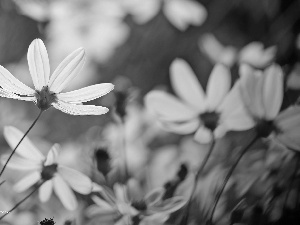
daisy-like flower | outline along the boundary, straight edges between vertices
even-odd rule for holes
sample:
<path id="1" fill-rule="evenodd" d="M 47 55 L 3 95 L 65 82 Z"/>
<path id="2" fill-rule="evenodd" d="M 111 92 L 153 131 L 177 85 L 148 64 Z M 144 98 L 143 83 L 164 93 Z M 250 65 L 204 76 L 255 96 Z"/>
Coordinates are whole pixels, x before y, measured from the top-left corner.
<path id="1" fill-rule="evenodd" d="M 192 0 L 145 0 L 141 1 L 137 0 L 128 0 L 124 1 L 124 6 L 130 14 L 132 14 L 133 18 L 137 23 L 142 24 L 147 22 L 153 18 L 154 16 L 158 14 L 162 3 L 162 10 L 164 14 L 171 24 L 178 29 L 182 31 L 186 30 L 190 25 L 199 26 L 205 22 L 207 15 L 207 11 L 199 2 Z"/>
<path id="2" fill-rule="evenodd" d="M 92 189 L 92 182 L 87 176 L 77 171 L 59 164 L 57 162 L 58 152 L 59 146 L 56 144 L 52 147 L 46 157 L 37 149 L 26 136 L 23 141 L 17 149 L 16 151 L 18 155 L 11 159 L 10 163 L 8 165 L 10 168 L 22 171 L 28 171 L 28 174 L 14 185 L 15 192 L 23 192 L 40 181 L 44 181 L 44 182 L 39 189 L 39 197 L 42 202 L 48 201 L 52 193 L 54 191 L 66 209 L 71 210 L 75 210 L 78 204 L 72 189 L 77 192 L 83 194 L 89 194 Z M 14 149 L 16 145 L 24 134 L 21 131 L 14 127 L 9 126 L 4 128 L 4 136 L 10 147 Z M 7 161 L 7 156 L 3 156 L 1 160 L 2 163 Z"/>
<path id="3" fill-rule="evenodd" d="M 263 71 L 256 70 L 247 65 L 242 65 L 240 69 L 241 83 L 241 94 L 250 115 L 256 123 L 256 129 L 261 137 L 268 137 L 272 132 L 276 139 L 289 148 L 295 150 L 300 151 L 300 143 L 299 139 L 300 127 L 300 106 L 292 106 L 279 113 L 283 99 L 283 73 L 281 69 L 278 65 L 272 65 Z"/>
<path id="4" fill-rule="evenodd" d="M 230 91 L 231 79 L 229 70 L 224 66 L 220 64 L 216 65 L 210 75 L 207 87 L 206 95 L 189 65 L 181 59 L 177 59 L 172 63 L 170 72 L 172 85 L 176 93 L 181 98 L 179 99 L 165 92 L 156 90 L 148 93 L 145 99 L 146 104 L 159 118 L 165 128 L 170 131 L 181 134 L 189 134 L 195 132 L 195 139 L 203 143 L 211 142 L 212 137 L 211 133 L 213 132 L 215 138 L 220 138 L 229 130 L 233 130 L 237 131 L 251 129 L 254 125 L 252 119 L 248 116 L 240 96 L 239 89 L 239 80 Z"/>
<path id="5" fill-rule="evenodd" d="M 82 103 L 96 99 L 110 92 L 114 86 L 109 83 L 98 84 L 65 93 L 61 93 L 71 80 L 75 78 L 83 66 L 85 57 L 84 49 L 80 48 L 76 50 L 64 59 L 50 77 L 50 70 L 48 54 L 45 46 L 41 39 L 36 39 L 30 44 L 27 56 L 29 68 L 35 89 L 29 87 L 17 79 L 7 70 L 4 67 L 0 66 L 0 85 L 3 89 L 0 89 L 0 96 L 15 99 L 35 102 L 39 109 L 43 111 L 52 106 L 61 111 L 73 115 L 99 115 L 107 113 L 109 111 L 106 107 L 90 105 L 82 105 Z"/>
<path id="6" fill-rule="evenodd" d="M 166 200 L 162 200 L 165 190 L 162 188 L 158 188 L 154 190 L 149 193 L 140 201 L 133 201 L 128 198 L 126 185 L 115 184 L 113 192 L 106 188 L 100 193 L 103 198 L 99 198 L 98 196 L 93 196 L 92 198 L 96 204 L 89 207 L 87 212 L 90 217 L 95 216 L 99 216 L 99 219 L 110 220 L 115 220 L 119 221 L 115 224 L 122 225 L 130 225 L 134 221 L 139 223 L 137 224 L 148 224 L 148 222 L 155 222 L 155 224 L 163 224 L 168 218 L 170 214 L 178 210 L 183 207 L 186 203 L 186 201 L 183 197 L 177 196 Z"/>

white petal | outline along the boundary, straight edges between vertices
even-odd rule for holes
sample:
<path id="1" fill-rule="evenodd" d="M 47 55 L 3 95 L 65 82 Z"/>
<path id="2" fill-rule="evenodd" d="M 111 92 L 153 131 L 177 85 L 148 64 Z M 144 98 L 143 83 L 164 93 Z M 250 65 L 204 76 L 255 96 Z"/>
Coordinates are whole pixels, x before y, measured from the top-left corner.
<path id="1" fill-rule="evenodd" d="M 112 210 L 113 208 L 110 204 L 105 201 L 97 196 L 94 195 L 91 197 L 96 204 L 103 210 L 103 209 L 106 210 Z"/>
<path id="2" fill-rule="evenodd" d="M 79 193 L 83 194 L 87 194 L 91 193 L 92 189 L 92 183 L 89 177 L 88 177 L 82 173 L 73 169 L 63 166 L 59 165 L 61 166 L 58 166 L 58 171 L 59 173 L 65 181 L 69 184 L 72 189 Z"/>
<path id="3" fill-rule="evenodd" d="M 226 126 L 225 124 L 220 124 L 222 125 L 218 125 L 214 131 L 214 138 L 217 139 L 222 138 L 229 130 Z"/>
<path id="4" fill-rule="evenodd" d="M 159 12 L 160 6 L 160 0 L 142 0 L 144 1 L 136 0 L 129 0 L 125 1 L 121 1 L 124 5 L 125 3 L 126 10 L 128 10 L 132 15 L 134 22 L 136 22 L 138 24 L 143 24 L 149 21 Z"/>
<path id="5" fill-rule="evenodd" d="M 117 210 L 113 209 L 108 210 L 104 210 L 98 206 L 96 205 L 92 205 L 88 207 L 87 206 L 86 215 L 88 217 L 97 217 L 97 222 L 101 223 L 102 222 L 105 224 L 109 223 L 119 216 L 120 216 L 119 212 Z"/>
<path id="6" fill-rule="evenodd" d="M 16 151 L 19 155 L 27 159 L 31 159 L 31 160 L 40 162 L 44 160 L 45 158 L 41 152 L 33 145 L 29 139 L 26 136 L 18 147 Z M 22 138 L 25 135 L 21 131 L 14 127 L 10 126 L 6 126 L 4 129 L 4 136 L 11 149 L 14 149 L 18 143 Z"/>
<path id="7" fill-rule="evenodd" d="M 108 108 L 100 106 L 88 105 L 84 105 L 72 104 L 66 103 L 62 101 L 59 101 L 52 104 L 55 108 L 65 113 L 72 115 L 101 115 L 106 113 L 110 110 Z"/>
<path id="8" fill-rule="evenodd" d="M 20 97 L 20 96 L 8 91 L 4 89 L 0 88 L 0 96 L 2 97 L 14 99 L 18 100 L 29 101 L 34 101 L 37 99 L 34 97 Z"/>
<path id="9" fill-rule="evenodd" d="M 187 62 L 181 59 L 175 59 L 172 63 L 170 68 L 171 80 L 172 86 L 177 94 L 181 98 L 191 106 L 195 108 L 198 112 L 203 112 L 205 108 L 205 95 L 203 89 L 198 80 L 192 69 L 188 64 Z"/>
<path id="10" fill-rule="evenodd" d="M 211 131 L 203 126 L 201 126 L 196 132 L 194 136 L 194 139 L 200 143 L 206 144 L 207 143 L 211 142 L 212 138 L 212 136 Z"/>
<path id="11" fill-rule="evenodd" d="M 166 1 L 164 6 L 163 11 L 165 15 L 172 24 L 178 29 L 183 31 L 187 29 L 190 24 L 198 26 L 202 24 L 205 20 L 207 16 L 207 12 L 205 8 L 199 3 L 195 1 L 190 1 L 174 0 L 172 1 Z"/>
<path id="12" fill-rule="evenodd" d="M 8 164 L 7 165 L 8 168 L 19 170 L 37 170 L 41 169 L 42 166 L 40 162 L 30 160 L 17 156 L 19 155 L 14 155 L 10 160 Z M 9 155 L 5 155 L 1 157 L 1 163 L 4 165 L 8 159 Z"/>
<path id="13" fill-rule="evenodd" d="M 152 91 L 147 94 L 145 98 L 145 102 L 148 108 L 163 119 L 167 120 L 176 121 L 186 121 L 194 118 L 197 117 L 198 113 L 190 107 L 179 101 L 178 99 L 171 95 L 162 91 Z"/>
<path id="14" fill-rule="evenodd" d="M 22 192 L 26 190 L 32 186 L 36 183 L 41 179 L 41 173 L 39 171 L 35 171 L 31 173 L 23 178 L 14 185 L 14 187 L 13 187 L 16 192 Z"/>
<path id="15" fill-rule="evenodd" d="M 285 110 L 279 114 L 276 118 L 275 122 L 279 129 L 283 131 L 283 132 L 295 129 L 295 128 L 300 127 L 300 107 L 298 106 L 293 106 L 295 107 L 290 107 Z"/>
<path id="16" fill-rule="evenodd" d="M 116 198 L 118 202 L 120 202 L 124 203 L 128 202 L 128 199 L 126 186 L 116 183 L 113 187 Z"/>
<path id="17" fill-rule="evenodd" d="M 84 64 L 85 58 L 85 53 L 83 48 L 79 48 L 66 57 L 59 65 L 55 71 L 53 73 L 50 78 L 49 85 L 49 90 L 55 93 L 59 93 L 60 92 L 67 86 L 68 82 L 69 82 L 76 77 L 82 68 Z"/>
<path id="18" fill-rule="evenodd" d="M 183 207 L 187 202 L 188 201 L 184 198 L 179 196 L 175 196 L 175 197 L 168 199 L 162 202 L 163 203 L 159 206 L 151 207 L 151 209 L 150 210 L 155 212 L 158 213 L 171 214 L 171 213 L 176 211 Z"/>
<path id="19" fill-rule="evenodd" d="M 144 198 L 145 202 L 146 202 L 147 206 L 150 206 L 155 204 L 162 200 L 162 198 L 165 192 L 165 189 L 163 188 L 157 188 L 153 190 L 147 194 Z"/>
<path id="20" fill-rule="evenodd" d="M 192 133 L 199 127 L 200 123 L 199 119 L 197 118 L 196 118 L 186 122 L 177 122 L 179 123 L 174 122 L 162 121 L 162 127 L 168 131 L 183 135 Z"/>
<path id="21" fill-rule="evenodd" d="M 114 89 L 114 85 L 110 83 L 101 83 L 103 84 L 98 84 L 79 89 L 80 90 L 77 90 L 65 93 L 61 93 L 56 95 L 59 100 L 72 103 L 78 103 L 90 101 L 105 95 Z"/>
<path id="22" fill-rule="evenodd" d="M 52 193 L 53 187 L 53 181 L 51 180 L 49 180 L 45 182 L 39 189 L 39 198 L 41 202 L 45 202 L 48 201 Z"/>
<path id="23" fill-rule="evenodd" d="M 78 204 L 78 203 L 74 194 L 72 190 L 71 189 L 61 177 L 59 174 L 56 174 L 56 176 L 54 176 L 53 181 L 54 190 L 56 194 L 61 201 L 65 208 L 69 210 L 74 210 L 77 208 Z"/>
<path id="24" fill-rule="evenodd" d="M 264 76 L 263 100 L 263 104 L 265 108 L 265 113 L 266 119 L 267 119 L 271 120 L 275 118 L 279 111 L 282 104 L 283 98 L 283 73 L 281 69 L 278 65 L 272 65 L 266 69 Z"/>
<path id="25" fill-rule="evenodd" d="M 16 94 L 23 95 L 33 96 L 35 92 L 35 91 L 23 83 L 13 76 L 10 72 L 0 65 L 0 86 L 4 89 L 8 91 Z"/>
<path id="26" fill-rule="evenodd" d="M 209 106 L 209 110 L 213 111 L 222 101 L 228 92 L 230 88 L 231 82 L 231 77 L 230 72 L 228 68 L 221 64 L 217 64 L 213 69 L 209 78 L 207 86 L 207 103 Z"/>
<path id="27" fill-rule="evenodd" d="M 50 165 L 51 165 L 57 162 L 58 152 L 60 149 L 60 148 L 59 144 L 54 144 L 49 151 L 44 164 L 45 166 Z"/>
<path id="28" fill-rule="evenodd" d="M 36 90 L 41 90 L 42 88 L 43 87 L 48 85 L 50 73 L 50 68 L 48 54 L 45 46 L 42 40 L 38 39 L 35 39 L 30 45 L 28 51 L 27 57 L 28 61 L 29 69 L 34 85 Z"/>

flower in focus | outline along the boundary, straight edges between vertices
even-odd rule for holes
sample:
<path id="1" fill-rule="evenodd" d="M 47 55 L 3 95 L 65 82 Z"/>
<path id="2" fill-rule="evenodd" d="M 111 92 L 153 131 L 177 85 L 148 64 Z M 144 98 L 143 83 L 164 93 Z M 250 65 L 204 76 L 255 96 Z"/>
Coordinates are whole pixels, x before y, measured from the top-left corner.
<path id="1" fill-rule="evenodd" d="M 98 219 L 109 220 L 118 220 L 117 224 L 132 224 L 132 221 L 136 221 L 141 222 L 140 224 L 146 223 L 154 220 L 157 224 L 161 224 L 168 219 L 169 215 L 174 212 L 181 208 L 186 204 L 186 200 L 184 198 L 177 196 L 166 200 L 162 200 L 164 193 L 164 189 L 160 188 L 156 189 L 149 193 L 140 201 L 134 201 L 129 199 L 127 194 L 127 190 L 126 186 L 118 184 L 114 184 L 114 192 L 109 191 L 111 190 L 105 189 L 100 193 L 102 198 L 95 196 L 92 197 L 96 205 L 93 205 L 88 208 L 87 212 L 90 217 L 95 216 L 102 216 Z"/>
<path id="2" fill-rule="evenodd" d="M 195 139 L 203 143 L 211 141 L 212 137 L 211 133 L 213 132 L 215 138 L 220 138 L 229 130 L 235 130 L 237 131 L 249 129 L 255 125 L 252 120 L 247 114 L 239 93 L 239 80 L 230 91 L 231 80 L 230 73 L 225 66 L 220 64 L 216 65 L 210 75 L 207 87 L 207 94 L 204 93 L 203 89 L 188 64 L 181 59 L 177 59 L 172 63 L 170 72 L 172 85 L 176 93 L 182 99 L 178 99 L 167 93 L 162 91 L 152 91 L 148 93 L 145 100 L 148 108 L 158 115 L 160 120 L 166 129 L 173 132 L 181 134 L 187 134 L 195 132 Z"/>
<path id="3" fill-rule="evenodd" d="M 124 6 L 133 17 L 136 22 L 140 24 L 145 23 L 152 19 L 156 15 L 157 15 L 160 9 L 161 4 L 163 4 L 163 12 L 166 17 L 170 22 L 171 24 L 180 30 L 183 31 L 187 29 L 189 25 L 199 26 L 205 22 L 207 15 L 207 11 L 199 2 L 191 0 L 166 0 L 162 2 L 161 0 L 146 0 L 142 1 L 136 0 L 124 0 Z"/>
<path id="4" fill-rule="evenodd" d="M 90 105 L 82 105 L 82 103 L 96 99 L 110 92 L 114 86 L 109 83 L 98 84 L 90 86 L 73 91 L 62 93 L 61 92 L 68 84 L 71 80 L 75 78 L 83 66 L 84 62 L 85 54 L 82 48 L 77 49 L 63 60 L 50 77 L 50 70 L 48 54 L 45 46 L 41 39 L 36 39 L 30 44 L 27 55 L 30 73 L 35 87 L 35 90 L 34 90 L 21 82 L 17 79 L 7 70 L 4 67 L 0 66 L 0 84 L 2 88 L 0 91 L 0 96 L 19 100 L 32 101 L 43 111 L 52 106 L 66 113 L 73 115 L 99 115 L 107 113 L 109 111 L 106 107 Z"/>
<path id="5" fill-rule="evenodd" d="M 77 192 L 83 194 L 89 194 L 92 189 L 92 182 L 87 176 L 73 169 L 57 164 L 58 151 L 59 147 L 56 143 L 51 149 L 46 157 L 35 147 L 26 136 L 23 141 L 17 149 L 16 151 L 18 155 L 13 157 L 7 166 L 10 168 L 22 171 L 28 171 L 28 174 L 14 185 L 14 189 L 18 192 L 23 192 L 40 181 L 44 181 L 44 182 L 39 189 L 39 197 L 42 202 L 48 201 L 51 195 L 53 190 L 61 201 L 64 206 L 69 210 L 75 210 L 78 204 L 72 189 Z M 14 149 L 24 134 L 15 127 L 5 127 L 4 132 L 4 136 L 10 147 Z M 3 156 L 1 159 L 2 163 L 7 161 L 8 156 Z"/>
<path id="6" fill-rule="evenodd" d="M 255 70 L 247 65 L 242 65 L 240 69 L 241 81 L 241 94 L 249 113 L 257 124 L 256 129 L 261 137 L 267 137 L 273 132 L 275 135 L 276 139 L 289 148 L 295 150 L 300 151 L 299 133 L 300 133 L 300 106 L 292 106 L 279 113 L 283 98 L 283 73 L 281 69 L 278 65 L 272 65 L 263 72 L 259 70 Z"/>

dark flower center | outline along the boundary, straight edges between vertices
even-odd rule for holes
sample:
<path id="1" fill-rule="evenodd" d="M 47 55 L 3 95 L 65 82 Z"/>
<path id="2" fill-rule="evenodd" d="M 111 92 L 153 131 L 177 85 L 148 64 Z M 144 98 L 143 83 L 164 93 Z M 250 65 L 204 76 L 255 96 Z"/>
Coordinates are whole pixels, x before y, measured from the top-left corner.
<path id="1" fill-rule="evenodd" d="M 146 202 L 143 200 L 139 201 L 136 201 L 132 202 L 132 206 L 136 209 L 140 211 L 145 211 L 147 208 Z"/>
<path id="2" fill-rule="evenodd" d="M 41 173 L 41 176 L 43 180 L 48 180 L 52 179 L 54 175 L 57 171 L 57 166 L 59 165 L 55 164 L 51 164 L 53 165 L 44 166 Z"/>
<path id="3" fill-rule="evenodd" d="M 220 115 L 219 113 L 212 111 L 214 112 L 207 112 L 200 114 L 200 118 L 206 128 L 212 131 L 214 131 L 218 125 L 219 121 Z"/>
<path id="4" fill-rule="evenodd" d="M 51 104 L 57 100 L 55 93 L 50 92 L 48 86 L 44 86 L 41 90 L 42 91 L 36 91 L 35 96 L 37 100 L 36 104 L 40 110 L 41 109 L 42 111 L 46 110 L 51 107 Z"/>
<path id="5" fill-rule="evenodd" d="M 259 120 L 256 126 L 256 131 L 260 137 L 266 138 L 267 137 L 273 132 L 275 132 L 279 133 L 281 131 L 276 126 L 274 122 L 275 121 L 269 120 Z"/>

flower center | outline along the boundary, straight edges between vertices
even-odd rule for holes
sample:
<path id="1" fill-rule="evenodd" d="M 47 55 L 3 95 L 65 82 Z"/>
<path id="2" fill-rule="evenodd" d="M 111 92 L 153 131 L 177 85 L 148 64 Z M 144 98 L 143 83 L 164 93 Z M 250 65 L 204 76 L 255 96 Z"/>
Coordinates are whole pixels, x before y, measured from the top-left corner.
<path id="1" fill-rule="evenodd" d="M 52 179 L 54 175 L 57 171 L 57 166 L 59 165 L 55 164 L 51 164 L 53 165 L 44 166 L 41 173 L 41 176 L 43 180 L 48 180 Z"/>
<path id="2" fill-rule="evenodd" d="M 214 112 L 207 112 L 200 114 L 200 118 L 203 123 L 205 127 L 212 131 L 214 131 L 218 125 L 219 121 L 220 115 L 219 113 L 212 111 Z"/>
<path id="3" fill-rule="evenodd" d="M 133 204 L 130 204 L 136 209 L 140 211 L 145 211 L 147 208 L 146 202 L 143 200 L 139 201 L 135 201 L 131 203 Z"/>
<path id="4" fill-rule="evenodd" d="M 48 86 L 44 86 L 41 90 L 42 91 L 36 91 L 35 96 L 37 100 L 36 104 L 40 110 L 41 109 L 42 111 L 46 110 L 51 107 L 51 104 L 57 100 L 55 93 L 50 92 Z"/>
<path id="5" fill-rule="evenodd" d="M 271 121 L 269 120 L 262 120 L 258 121 L 258 122 L 256 126 L 256 131 L 260 137 L 266 138 L 267 137 L 274 131 L 277 132 L 279 132 L 279 130 L 276 126 L 272 120 Z"/>

